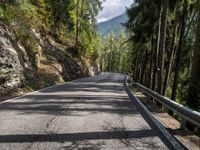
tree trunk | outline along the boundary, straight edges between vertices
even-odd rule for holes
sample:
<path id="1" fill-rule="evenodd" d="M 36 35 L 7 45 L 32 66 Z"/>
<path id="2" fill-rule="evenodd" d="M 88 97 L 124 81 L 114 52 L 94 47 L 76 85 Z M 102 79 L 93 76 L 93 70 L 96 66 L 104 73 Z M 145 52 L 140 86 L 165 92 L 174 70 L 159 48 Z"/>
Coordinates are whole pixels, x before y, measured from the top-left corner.
<path id="1" fill-rule="evenodd" d="M 183 38 L 186 38 L 191 30 L 192 28 L 193 22 L 195 19 L 196 15 L 196 11 L 194 11 L 190 20 L 187 26 L 186 32 L 185 33 L 185 37 Z"/>
<path id="2" fill-rule="evenodd" d="M 161 26 L 160 42 L 159 49 L 159 56 L 158 69 L 159 67 L 158 74 L 158 91 L 161 95 L 162 94 L 163 84 L 163 79 L 164 63 L 165 48 L 166 40 L 166 35 L 167 23 L 167 19 L 169 7 L 169 0 L 164 0 L 163 7 L 162 15 Z"/>
<path id="3" fill-rule="evenodd" d="M 137 76 L 138 72 L 138 52 L 137 55 L 136 60 L 135 65 L 136 63 L 134 70 L 134 76 L 136 77 L 134 77 L 137 82 L 138 80 Z"/>
<path id="4" fill-rule="evenodd" d="M 75 41 L 75 45 L 77 45 L 79 33 L 79 6 L 80 0 L 77 0 L 76 9 L 76 30 Z"/>
<path id="5" fill-rule="evenodd" d="M 138 64 L 138 82 L 142 81 L 141 80 L 142 68 L 143 57 L 144 59 L 143 53 L 140 52 L 140 57 L 138 58 L 141 58 Z"/>
<path id="6" fill-rule="evenodd" d="M 140 82 L 142 85 L 144 82 L 144 78 L 146 67 L 147 65 L 146 60 L 148 60 L 148 50 L 146 50 L 144 55 L 146 55 L 142 57 L 144 58 L 142 62 L 141 69 Z"/>
<path id="7" fill-rule="evenodd" d="M 140 68 L 141 64 L 141 60 L 143 59 L 141 54 L 140 51 L 142 49 L 138 49 L 138 59 L 137 64 L 136 68 L 137 66 L 136 77 L 136 78 L 139 83 L 140 79 L 141 67 Z"/>
<path id="8" fill-rule="evenodd" d="M 136 55 L 134 69 L 134 78 L 137 82 L 137 73 L 138 67 L 138 63 L 139 59 L 138 61 L 139 57 L 139 52 L 140 46 L 139 49 L 136 45 L 135 52 L 136 50 Z"/>
<path id="9" fill-rule="evenodd" d="M 162 13 L 160 9 L 159 18 L 157 30 L 157 44 L 155 49 L 153 53 L 154 57 L 153 55 L 154 63 L 154 68 L 153 75 L 152 79 L 153 77 L 152 86 L 152 90 L 155 90 L 156 89 L 157 79 L 158 64 L 158 55 L 159 49 L 160 37 L 160 33 L 161 19 L 161 13 Z"/>
<path id="10" fill-rule="evenodd" d="M 189 60 L 187 72 L 187 78 L 190 78 L 191 73 L 192 69 L 193 58 L 194 54 L 193 51 L 189 50 L 188 49 L 189 53 Z"/>
<path id="11" fill-rule="evenodd" d="M 200 104 L 200 2 L 198 2 L 198 8 L 197 10 L 199 11 L 198 18 L 197 28 L 195 44 L 194 45 L 194 54 L 192 68 L 191 78 L 190 80 L 188 94 L 188 98 L 187 102 L 188 106 L 192 107 L 193 108 L 199 108 Z"/>
<path id="12" fill-rule="evenodd" d="M 151 55 L 149 61 L 150 59 L 150 69 L 149 82 L 149 88 L 152 89 L 152 85 L 153 75 L 154 68 L 153 66 L 154 58 L 153 60 L 154 54 L 153 50 L 154 52 L 154 44 L 153 46 L 154 42 L 154 38 L 152 34 L 151 41 Z"/>
<path id="13" fill-rule="evenodd" d="M 82 0 L 81 3 L 81 21 L 85 20 L 84 19 L 84 8 L 85 0 Z M 79 32 L 82 33 L 82 25 L 80 25 L 80 27 Z"/>
<path id="14" fill-rule="evenodd" d="M 179 77 L 180 68 L 181 56 L 183 47 L 184 37 L 186 26 L 187 9 L 187 8 L 186 4 L 185 4 L 182 16 L 181 19 L 182 17 L 181 22 L 181 30 L 179 40 L 178 48 L 176 56 L 175 68 L 174 77 L 172 90 L 172 94 L 171 99 L 175 101 L 176 99 L 177 90 Z"/>
<path id="15" fill-rule="evenodd" d="M 170 49 L 171 51 L 170 50 L 169 62 L 167 63 L 168 65 L 166 69 L 165 80 L 164 78 L 163 93 L 161 94 L 166 95 L 166 91 L 168 86 L 169 79 L 171 74 L 171 70 L 174 56 L 176 45 L 176 40 L 178 28 L 178 4 L 176 4 L 176 14 L 175 21 L 173 27 L 173 31 L 171 43 Z"/>

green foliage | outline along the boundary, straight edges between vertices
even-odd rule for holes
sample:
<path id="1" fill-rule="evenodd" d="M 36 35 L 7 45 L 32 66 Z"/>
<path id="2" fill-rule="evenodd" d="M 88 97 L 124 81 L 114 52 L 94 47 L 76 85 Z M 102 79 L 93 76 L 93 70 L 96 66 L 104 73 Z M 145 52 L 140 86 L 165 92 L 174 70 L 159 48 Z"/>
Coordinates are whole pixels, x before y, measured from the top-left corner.
<path id="1" fill-rule="evenodd" d="M 68 7 L 69 13 L 69 15 L 71 19 L 70 23 L 74 26 L 71 27 L 71 31 L 72 29 L 75 34 L 75 27 L 77 16 L 76 18 L 76 13 L 75 9 L 76 7 L 76 3 L 77 1 L 75 0 L 71 0 L 71 1 Z"/>
<path id="2" fill-rule="evenodd" d="M 14 15 L 13 14 L 15 13 L 15 9 L 14 11 L 13 7 L 6 7 L 6 8 L 2 6 L 0 6 L 0 20 L 6 23 L 10 23 L 11 21 L 12 19 L 13 21 Z"/>
<path id="3" fill-rule="evenodd" d="M 58 37 L 57 35 L 57 41 L 60 42 L 60 43 L 70 47 L 73 47 L 74 43 L 74 36 L 69 30 L 67 26 L 63 24 L 61 24 L 57 32 Z"/>
<path id="4" fill-rule="evenodd" d="M 95 1 L 91 0 L 80 0 L 78 10 L 79 8 L 79 13 L 78 17 L 77 15 L 74 11 L 70 11 L 70 15 L 74 23 L 73 30 L 78 37 L 76 37 L 78 40 L 78 45 L 75 46 L 79 47 L 79 52 L 86 57 L 87 57 L 93 60 L 98 60 L 99 52 L 101 45 L 100 35 L 98 34 L 97 33 L 96 17 L 101 9 L 101 3 L 99 0 Z M 79 1 L 75 1 L 71 4 L 70 8 L 72 9 L 74 5 L 72 4 L 76 3 Z"/>
<path id="5" fill-rule="evenodd" d="M 41 33 L 44 37 L 50 34 L 53 36 L 56 41 L 67 46 L 79 48 L 80 54 L 93 60 L 97 60 L 99 55 L 99 50 L 96 46 L 100 47 L 101 43 L 100 38 L 96 31 L 96 18 L 101 8 L 101 3 L 99 0 L 95 1 L 91 0 L 80 0 L 79 9 L 80 9 L 78 17 L 76 13 L 77 0 L 61 0 L 57 1 L 53 0 L 10 0 L 3 3 L 0 7 L 0 20 L 8 25 L 12 28 L 20 42 L 23 43 L 32 57 L 38 52 L 38 48 L 39 42 L 36 37 L 32 34 L 32 30 L 35 29 Z M 75 45 L 75 40 L 76 26 L 80 32 L 78 35 L 78 45 Z M 76 24 L 78 19 L 78 27 Z"/>
<path id="6" fill-rule="evenodd" d="M 18 1 L 15 3 L 13 4 L 12 2 L 10 5 L 6 4 L 5 6 L 1 6 L 0 9 L 1 14 L 0 19 L 2 21 L 7 24 L 12 28 L 16 35 L 19 41 L 24 44 L 28 51 L 27 51 L 30 56 L 34 57 L 35 53 L 37 53 L 38 49 L 38 43 L 37 39 L 33 36 L 32 32 L 32 28 L 37 28 L 39 20 L 37 19 L 38 17 L 38 15 L 36 7 L 29 2 L 31 1 L 25 0 L 21 0 L 23 1 Z"/>
<path id="7" fill-rule="evenodd" d="M 18 29 L 17 34 L 18 38 L 19 36 L 19 41 L 25 46 L 28 53 L 31 57 L 34 57 L 35 55 L 38 51 L 39 42 L 38 41 L 34 36 L 28 29 L 27 31 L 27 28 L 23 26 L 22 26 Z"/>
<path id="8" fill-rule="evenodd" d="M 119 35 L 115 35 L 114 33 L 109 34 L 106 39 L 105 41 L 105 45 L 102 49 L 101 54 L 101 65 L 102 71 L 115 72 L 130 72 L 130 54 L 129 56 L 130 50 L 130 43 L 128 43 L 127 38 L 124 32 L 120 32 L 120 34 Z"/>
<path id="9" fill-rule="evenodd" d="M 37 8 L 37 14 L 38 12 L 37 17 L 38 19 L 40 24 L 39 25 L 43 30 L 47 32 L 50 31 L 52 24 L 52 10 L 48 4 L 47 4 L 46 0 L 36 0 L 38 1 L 34 1 L 33 3 Z"/>
<path id="10" fill-rule="evenodd" d="M 188 100 L 188 94 L 189 88 L 190 78 L 194 78 L 194 73 L 192 76 L 192 67 L 193 58 L 196 58 L 193 55 L 193 50 L 195 38 L 196 29 L 199 9 L 196 4 L 199 1 L 193 0 L 169 1 L 169 13 L 165 12 L 166 8 L 163 2 L 168 2 L 164 1 L 148 0 L 136 0 L 134 4 L 127 10 L 128 22 L 125 24 L 130 34 L 129 38 L 133 46 L 132 50 L 130 53 L 132 58 L 131 63 L 132 73 L 137 81 L 143 84 L 147 85 L 154 90 L 160 89 L 160 83 L 163 87 L 167 87 L 167 92 L 165 93 L 164 89 L 161 93 L 170 98 L 172 97 L 176 97 L 178 102 L 185 104 Z M 160 30 L 167 27 L 166 31 L 166 35 L 162 37 L 164 30 Z M 167 20 L 165 23 L 165 18 L 162 16 L 167 16 Z M 159 31 L 163 31 L 160 36 Z M 193 82 L 197 84 L 197 79 Z M 168 76 L 165 74 L 169 71 Z M 163 44 L 165 40 L 166 40 L 166 44 Z M 198 63 L 197 58 L 196 59 L 196 63 Z M 157 75 L 160 80 L 157 79 Z M 186 26 L 184 30 L 184 25 Z M 150 82 L 152 81 L 154 85 Z M 199 72 L 197 76 L 199 76 Z M 177 76 L 173 75 L 176 74 Z"/>

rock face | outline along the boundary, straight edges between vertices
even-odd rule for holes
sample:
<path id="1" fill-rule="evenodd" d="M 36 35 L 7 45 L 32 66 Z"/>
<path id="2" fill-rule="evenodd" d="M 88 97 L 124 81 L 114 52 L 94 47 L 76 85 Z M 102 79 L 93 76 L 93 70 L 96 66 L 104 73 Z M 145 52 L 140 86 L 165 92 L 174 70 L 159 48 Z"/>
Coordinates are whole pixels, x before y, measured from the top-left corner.
<path id="1" fill-rule="evenodd" d="M 91 63 L 87 60 L 82 57 L 74 56 L 69 53 L 67 53 L 68 49 L 67 49 L 58 43 L 50 39 L 46 42 L 45 47 L 45 48 L 43 52 L 43 55 L 50 57 L 57 61 L 62 67 L 62 71 L 61 72 L 62 76 L 65 81 L 73 80 L 89 76 L 93 76 L 97 74 L 98 74 L 98 65 L 97 67 L 96 63 Z"/>
<path id="2" fill-rule="evenodd" d="M 90 61 L 86 59 L 79 56 L 74 56 L 68 52 L 68 48 L 64 46 L 57 43 L 50 38 L 42 38 L 39 33 L 33 30 L 33 34 L 40 42 L 39 47 L 39 51 L 35 58 L 36 62 L 31 62 L 27 54 L 27 50 L 17 41 L 15 36 L 12 32 L 7 26 L 0 22 L 0 96 L 10 95 L 18 90 L 27 86 L 28 85 L 34 88 L 32 89 L 37 89 L 64 82 L 80 78 L 94 75 L 98 73 L 98 66 L 94 63 L 90 63 Z"/>
<path id="3" fill-rule="evenodd" d="M 13 91 L 16 88 L 20 87 L 24 83 L 25 79 L 23 71 L 23 67 L 20 59 L 19 58 L 20 55 L 18 53 L 16 49 L 17 46 L 14 44 L 17 44 L 12 42 L 15 41 L 15 37 L 14 36 L 9 30 L 7 27 L 0 24 L 0 94 L 3 95 Z M 18 49 L 19 50 L 20 50 L 19 46 Z"/>

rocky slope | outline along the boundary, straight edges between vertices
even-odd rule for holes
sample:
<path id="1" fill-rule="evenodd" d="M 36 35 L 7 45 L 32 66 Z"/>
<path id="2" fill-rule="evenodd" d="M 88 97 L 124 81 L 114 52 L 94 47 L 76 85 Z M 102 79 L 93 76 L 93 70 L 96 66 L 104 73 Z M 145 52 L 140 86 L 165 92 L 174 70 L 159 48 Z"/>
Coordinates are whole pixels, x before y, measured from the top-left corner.
<path id="1" fill-rule="evenodd" d="M 29 91 L 53 85 L 80 78 L 94 75 L 98 73 L 98 65 L 80 56 L 71 54 L 68 47 L 62 45 L 54 41 L 52 37 L 43 37 L 35 30 L 32 31 L 33 35 L 41 42 L 38 46 L 39 52 L 37 53 L 34 61 L 30 57 L 28 53 L 28 49 L 25 49 L 23 45 L 18 41 L 15 35 L 9 27 L 4 24 L 0 22 L 0 96 L 21 94 L 25 91 Z"/>

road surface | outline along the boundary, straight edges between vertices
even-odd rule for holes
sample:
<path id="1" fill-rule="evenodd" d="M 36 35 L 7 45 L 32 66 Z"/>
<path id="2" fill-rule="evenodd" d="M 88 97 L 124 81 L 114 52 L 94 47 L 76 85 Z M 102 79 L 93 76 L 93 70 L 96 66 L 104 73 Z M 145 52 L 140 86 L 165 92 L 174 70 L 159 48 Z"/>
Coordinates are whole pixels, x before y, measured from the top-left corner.
<path id="1" fill-rule="evenodd" d="M 134 104 L 129 97 L 123 85 L 125 75 L 109 73 L 107 74 L 90 78 L 82 79 L 67 83 L 59 86 L 53 87 L 29 94 L 23 97 L 0 104 L 0 150 L 54 150 L 67 150 L 92 149 L 96 150 L 100 149 L 113 150 L 111 149 L 117 150 L 136 149 L 140 150 L 151 149 L 172 149 L 172 147 L 169 143 L 149 120 Z"/>

